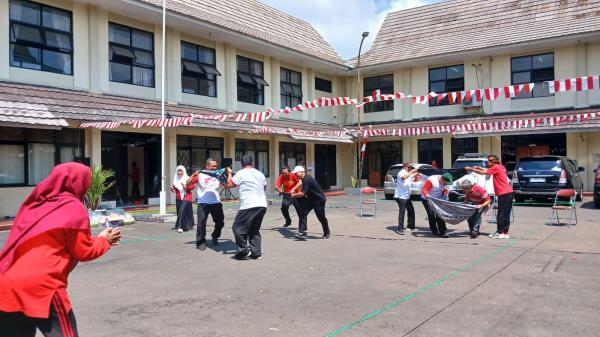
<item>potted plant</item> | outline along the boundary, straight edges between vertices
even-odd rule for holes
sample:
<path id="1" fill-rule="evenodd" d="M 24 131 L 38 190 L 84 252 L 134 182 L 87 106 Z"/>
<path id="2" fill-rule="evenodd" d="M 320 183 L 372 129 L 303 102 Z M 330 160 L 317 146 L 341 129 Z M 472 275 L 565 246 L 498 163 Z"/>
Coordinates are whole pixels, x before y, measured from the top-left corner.
<path id="1" fill-rule="evenodd" d="M 102 197 L 105 192 L 113 186 L 114 181 L 110 182 L 108 180 L 114 176 L 114 171 L 110 170 L 103 169 L 101 165 L 92 167 L 92 178 L 90 186 L 86 194 L 86 198 L 88 203 L 88 207 L 94 212 L 99 206 L 102 200 Z"/>
<path id="2" fill-rule="evenodd" d="M 353 176 L 350 177 L 352 187 L 346 187 L 343 191 L 347 194 L 345 195 L 359 195 L 360 193 L 360 188 L 358 188 L 358 180 Z"/>

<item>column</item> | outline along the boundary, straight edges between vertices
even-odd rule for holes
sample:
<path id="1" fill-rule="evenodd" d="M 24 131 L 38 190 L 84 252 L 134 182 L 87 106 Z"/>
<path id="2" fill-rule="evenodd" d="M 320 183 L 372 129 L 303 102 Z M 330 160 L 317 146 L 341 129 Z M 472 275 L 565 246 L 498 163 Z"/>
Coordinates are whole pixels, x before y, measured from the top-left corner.
<path id="1" fill-rule="evenodd" d="M 9 38 L 9 21 L 8 17 L 9 9 L 9 0 L 0 0 L 0 13 L 3 13 L 3 18 L 0 22 L 0 48 L 3 52 L 0 53 L 0 79 L 9 79 L 10 75 L 9 58 L 9 45 L 10 47 Z"/>
<path id="2" fill-rule="evenodd" d="M 91 29 L 89 30 L 90 70 L 90 90 L 96 92 L 104 92 L 109 91 L 109 69 L 108 46 L 108 12 L 95 7 L 91 6 L 89 8 L 89 22 Z"/>
<path id="3" fill-rule="evenodd" d="M 227 95 L 226 100 L 226 110 L 230 112 L 235 112 L 237 108 L 237 67 L 236 48 L 230 45 L 225 45 L 225 57 L 226 63 L 225 72 L 228 76 L 225 77 L 226 83 L 226 91 Z"/>
<path id="4" fill-rule="evenodd" d="M 90 89 L 90 39 L 90 26 L 89 17 L 86 4 L 74 2 L 73 5 L 73 44 L 76 48 L 73 54 L 73 83 L 75 88 L 80 89 Z"/>

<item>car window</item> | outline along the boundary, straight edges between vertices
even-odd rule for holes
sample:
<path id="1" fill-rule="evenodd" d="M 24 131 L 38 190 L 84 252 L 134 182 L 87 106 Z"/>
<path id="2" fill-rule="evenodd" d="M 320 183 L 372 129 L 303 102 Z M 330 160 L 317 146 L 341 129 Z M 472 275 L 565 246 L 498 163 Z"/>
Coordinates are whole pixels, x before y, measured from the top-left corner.
<path id="1" fill-rule="evenodd" d="M 518 171 L 536 170 L 543 171 L 562 171 L 562 165 L 560 160 L 528 160 L 526 161 L 521 161 L 518 168 Z"/>
<path id="2" fill-rule="evenodd" d="M 420 169 L 434 169 L 436 168 L 432 166 L 427 164 L 423 164 L 425 165 L 421 165 L 417 168 Z"/>
<path id="3" fill-rule="evenodd" d="M 396 178 L 398 173 L 399 173 L 402 168 L 403 167 L 390 167 L 387 173 L 387 175 L 390 175 Z"/>
<path id="4" fill-rule="evenodd" d="M 468 166 L 476 166 L 485 167 L 486 165 L 486 161 L 482 160 L 456 160 L 452 168 L 455 169 L 461 169 Z"/>

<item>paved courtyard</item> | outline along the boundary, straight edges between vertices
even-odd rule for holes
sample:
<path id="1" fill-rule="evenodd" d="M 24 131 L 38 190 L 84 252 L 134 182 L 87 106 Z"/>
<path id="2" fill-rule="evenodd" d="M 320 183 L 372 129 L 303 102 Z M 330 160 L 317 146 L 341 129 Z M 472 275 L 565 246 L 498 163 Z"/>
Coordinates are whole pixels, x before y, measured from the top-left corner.
<path id="1" fill-rule="evenodd" d="M 123 228 L 124 240 L 98 261 L 80 264 L 70 278 L 70 292 L 81 336 L 145 336 L 483 336 L 593 336 L 598 334 L 600 305 L 600 210 L 592 209 L 590 200 L 586 200 L 578 210 L 579 224 L 571 227 L 542 225 L 550 210 L 546 207 L 516 206 L 510 240 L 495 240 L 482 236 L 473 240 L 468 237 L 466 223 L 450 227 L 450 237 L 446 239 L 429 236 L 422 204 L 416 203 L 418 231 L 400 236 L 394 232 L 398 206 L 392 201 L 380 200 L 376 218 L 358 218 L 356 196 L 330 197 L 327 211 L 332 231 L 330 240 L 321 239 L 321 228 L 313 214 L 309 219 L 309 230 L 314 238 L 304 242 L 293 240 L 291 231 L 280 227 L 283 223 L 278 204 L 270 206 L 263 224 L 263 260 L 239 261 L 232 259 L 235 248 L 231 227 L 237 205 L 227 205 L 225 230 L 220 244 L 202 252 L 194 249 L 194 232 L 178 234 L 170 230 L 172 224 L 140 223 Z M 496 225 L 484 223 L 483 232 L 492 232 Z M 6 239 L 7 231 L 0 234 L 1 244 Z"/>

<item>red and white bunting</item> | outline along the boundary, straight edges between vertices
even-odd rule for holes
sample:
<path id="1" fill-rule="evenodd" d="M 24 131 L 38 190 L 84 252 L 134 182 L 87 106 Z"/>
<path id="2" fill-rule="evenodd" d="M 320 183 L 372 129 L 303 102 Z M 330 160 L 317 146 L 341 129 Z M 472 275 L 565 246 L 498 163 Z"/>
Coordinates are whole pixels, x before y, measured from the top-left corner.
<path id="1" fill-rule="evenodd" d="M 121 124 L 121 122 L 87 122 L 80 124 L 79 128 L 87 128 L 91 127 L 101 129 L 113 129 L 118 128 Z"/>
<path id="2" fill-rule="evenodd" d="M 600 89 L 600 75 L 594 75 L 590 76 L 586 76 L 573 78 L 562 80 L 548 81 L 544 83 L 548 84 L 550 93 L 564 92 L 571 91 L 585 91 L 595 89 Z"/>

